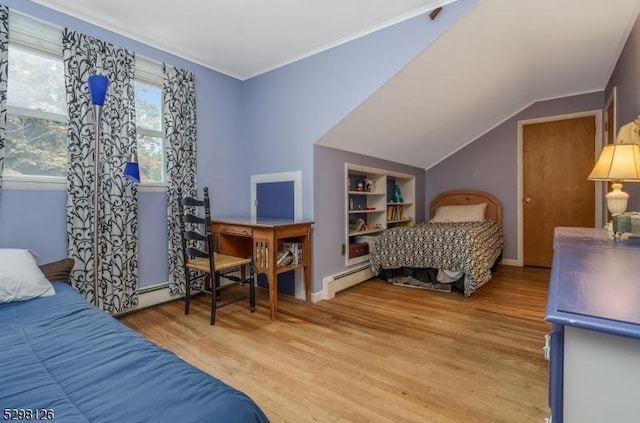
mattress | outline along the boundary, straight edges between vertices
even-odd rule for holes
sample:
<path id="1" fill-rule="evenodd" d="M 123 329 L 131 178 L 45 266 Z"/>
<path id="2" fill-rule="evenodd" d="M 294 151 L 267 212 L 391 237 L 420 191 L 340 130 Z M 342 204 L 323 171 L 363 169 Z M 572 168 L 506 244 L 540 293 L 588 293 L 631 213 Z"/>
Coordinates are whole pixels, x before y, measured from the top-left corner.
<path id="1" fill-rule="evenodd" d="M 56 295 L 20 302 L 0 304 L 0 400 L 5 416 L 29 413 L 34 417 L 20 420 L 34 420 L 47 415 L 60 422 L 268 422 L 267 418 L 257 405 L 245 394 L 187 363 L 171 352 L 152 343 L 89 303 L 71 287 L 63 283 L 55 282 Z"/>
<path id="2" fill-rule="evenodd" d="M 464 272 L 464 295 L 468 296 L 491 279 L 491 269 L 502 251 L 504 240 L 501 226 L 489 219 L 478 222 L 442 223 L 425 222 L 412 227 L 391 228 L 383 232 L 377 239 L 370 256 L 371 266 L 374 274 L 379 274 L 382 269 L 416 268 L 423 269 L 430 268 Z"/>

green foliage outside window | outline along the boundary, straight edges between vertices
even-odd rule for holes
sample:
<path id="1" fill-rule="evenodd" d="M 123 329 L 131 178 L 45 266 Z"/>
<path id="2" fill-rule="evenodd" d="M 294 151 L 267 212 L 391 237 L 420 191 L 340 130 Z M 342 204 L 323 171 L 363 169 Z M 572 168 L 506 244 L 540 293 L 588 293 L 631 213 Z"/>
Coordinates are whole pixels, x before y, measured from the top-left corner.
<path id="1" fill-rule="evenodd" d="M 67 111 L 63 64 L 62 58 L 15 46 L 10 44 L 9 51 L 8 91 L 7 95 L 8 113 L 3 176 L 31 176 L 66 177 L 68 156 L 67 151 Z M 137 150 L 142 182 L 164 182 L 164 152 L 161 109 L 162 101 L 160 86 L 151 83 L 135 81 L 137 140 Z"/>

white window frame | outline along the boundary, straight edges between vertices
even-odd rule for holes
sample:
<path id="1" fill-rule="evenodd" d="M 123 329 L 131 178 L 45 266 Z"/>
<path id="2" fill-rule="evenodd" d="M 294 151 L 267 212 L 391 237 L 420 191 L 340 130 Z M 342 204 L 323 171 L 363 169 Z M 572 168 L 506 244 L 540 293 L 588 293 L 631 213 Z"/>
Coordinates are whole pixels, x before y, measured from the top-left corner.
<path id="1" fill-rule="evenodd" d="M 11 29 L 9 35 L 9 43 L 23 49 L 42 53 L 62 59 L 62 27 L 21 13 L 10 10 Z M 37 176 L 33 175 L 25 176 L 7 176 L 3 177 L 3 189 L 14 190 L 66 191 L 67 177 Z M 136 55 L 135 81 L 158 86 L 163 94 L 163 78 L 162 63 Z M 7 114 L 39 118 L 67 123 L 69 118 L 58 114 L 7 105 Z M 139 186 L 139 192 L 166 192 L 167 182 L 166 165 L 163 170 L 163 182 L 142 182 Z M 162 119 L 163 126 L 161 131 L 155 131 L 142 128 L 136 128 L 138 133 L 162 138 L 162 150 L 165 151 L 165 142 L 164 119 Z M 161 114 L 163 100 L 161 96 Z"/>
<path id="2" fill-rule="evenodd" d="M 134 81 L 156 86 L 160 88 L 161 97 L 160 102 L 160 110 L 162 127 L 160 131 L 152 130 L 136 126 L 136 134 L 141 135 L 162 138 L 162 150 L 164 153 L 166 146 L 164 120 L 162 115 L 163 97 L 163 77 L 162 64 L 147 58 L 136 55 L 135 74 Z M 167 186 L 166 162 L 163 171 L 163 182 L 157 182 L 142 181 L 139 187 L 139 191 L 144 192 L 166 192 Z"/>
<path id="3" fill-rule="evenodd" d="M 10 10 L 9 17 L 11 24 L 9 35 L 9 47 L 14 46 L 31 52 L 43 54 L 50 57 L 58 57 L 62 62 L 62 42 L 61 37 L 62 27 L 57 26 L 23 14 Z M 8 176 L 3 176 L 3 189 L 14 190 L 66 191 L 66 177 L 41 176 L 34 175 L 22 176 Z M 64 123 L 68 123 L 68 118 L 60 114 L 7 105 L 7 115 L 16 115 L 51 120 Z"/>

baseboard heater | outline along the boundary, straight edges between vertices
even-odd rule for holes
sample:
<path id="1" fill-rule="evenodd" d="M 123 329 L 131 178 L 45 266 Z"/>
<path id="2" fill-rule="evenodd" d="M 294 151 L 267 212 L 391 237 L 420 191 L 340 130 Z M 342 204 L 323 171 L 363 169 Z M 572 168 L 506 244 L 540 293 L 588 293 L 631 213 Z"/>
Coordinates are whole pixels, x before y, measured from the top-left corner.
<path id="1" fill-rule="evenodd" d="M 331 299 L 334 298 L 336 293 L 343 290 L 372 278 L 374 275 L 369 265 L 365 265 L 354 269 L 350 269 L 344 272 L 325 278 L 326 284 L 327 299 Z"/>

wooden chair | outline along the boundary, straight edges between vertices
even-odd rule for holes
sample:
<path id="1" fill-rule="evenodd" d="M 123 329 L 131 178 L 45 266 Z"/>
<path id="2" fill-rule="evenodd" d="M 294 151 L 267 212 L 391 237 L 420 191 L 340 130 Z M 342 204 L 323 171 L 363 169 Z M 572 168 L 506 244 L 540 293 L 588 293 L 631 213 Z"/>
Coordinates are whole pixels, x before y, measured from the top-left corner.
<path id="1" fill-rule="evenodd" d="M 255 312 L 255 288 L 253 262 L 251 258 L 243 258 L 219 254 L 215 252 L 215 245 L 211 229 L 211 220 L 208 188 L 204 187 L 204 199 L 182 196 L 182 191 L 178 189 L 178 202 L 186 284 L 185 307 L 185 314 L 189 314 L 191 290 L 212 294 L 210 324 L 215 324 L 216 308 L 247 298 L 247 296 L 236 296 L 232 299 L 225 302 L 220 302 L 222 290 L 229 287 L 249 283 L 249 303 L 251 312 Z M 220 278 L 226 279 L 228 283 L 221 285 Z M 196 281 L 202 282 L 200 287 L 193 286 Z M 245 277 L 247 267 L 249 271 L 249 276 Z"/>

